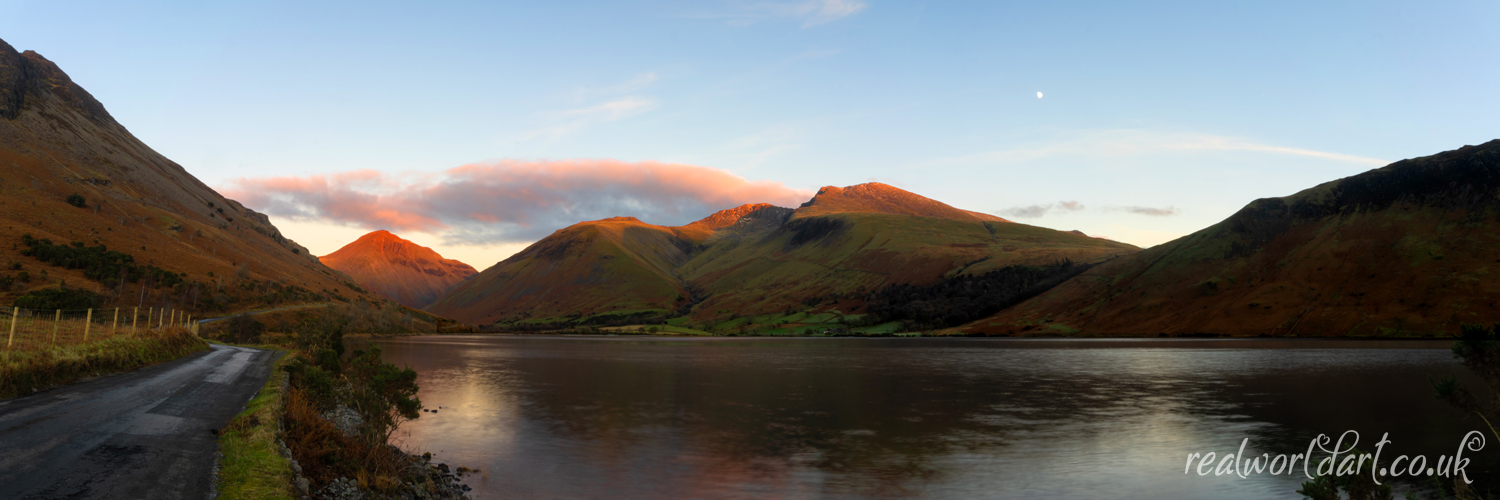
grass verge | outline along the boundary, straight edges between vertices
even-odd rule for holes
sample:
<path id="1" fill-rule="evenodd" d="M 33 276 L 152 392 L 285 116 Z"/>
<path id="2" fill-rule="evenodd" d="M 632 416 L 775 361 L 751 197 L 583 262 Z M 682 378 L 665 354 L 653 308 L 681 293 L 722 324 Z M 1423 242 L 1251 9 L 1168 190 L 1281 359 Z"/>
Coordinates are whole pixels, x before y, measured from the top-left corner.
<path id="1" fill-rule="evenodd" d="M 7 352 L 0 356 L 0 399 L 29 394 L 48 388 L 73 383 L 86 378 L 136 369 L 141 367 L 173 360 L 192 353 L 209 349 L 207 343 L 184 328 L 170 328 L 163 330 L 125 336 L 117 336 L 85 344 L 57 347 L 43 350 Z"/>
<path id="2" fill-rule="evenodd" d="M 288 375 L 283 368 L 292 356 L 284 355 L 276 362 L 270 377 L 257 395 L 248 402 L 245 410 L 234 418 L 219 434 L 221 456 L 218 474 L 218 498 L 226 500 L 251 499 L 298 499 L 292 486 L 293 479 L 289 461 L 279 453 L 277 442 L 278 424 L 284 411 L 286 395 L 284 389 Z"/>

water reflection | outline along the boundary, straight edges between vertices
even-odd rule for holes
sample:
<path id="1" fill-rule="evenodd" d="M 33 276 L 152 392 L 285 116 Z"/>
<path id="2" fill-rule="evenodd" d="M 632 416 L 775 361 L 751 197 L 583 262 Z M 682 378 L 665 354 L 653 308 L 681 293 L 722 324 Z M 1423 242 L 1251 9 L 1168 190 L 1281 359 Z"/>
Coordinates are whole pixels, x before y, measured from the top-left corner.
<path id="1" fill-rule="evenodd" d="M 1315 434 L 1360 430 L 1367 448 L 1384 432 L 1393 433 L 1387 452 L 1450 454 L 1464 432 L 1476 427 L 1431 397 L 1426 374 L 1460 370 L 1442 343 L 1359 344 L 1299 341 L 1029 341 L 901 339 L 685 339 L 496 337 L 428 337 L 378 341 L 389 359 L 418 369 L 424 404 L 440 410 L 408 425 L 407 448 L 438 452 L 447 462 L 482 468 L 485 476 L 469 482 L 485 498 L 808 498 L 1097 498 L 1282 497 L 1296 490 L 1297 477 L 1200 477 L 1181 473 L 1188 452 L 1232 453 L 1250 436 L 1252 453 L 1301 453 Z M 1469 470 L 1492 469 L 1495 461 L 1481 452 Z"/>

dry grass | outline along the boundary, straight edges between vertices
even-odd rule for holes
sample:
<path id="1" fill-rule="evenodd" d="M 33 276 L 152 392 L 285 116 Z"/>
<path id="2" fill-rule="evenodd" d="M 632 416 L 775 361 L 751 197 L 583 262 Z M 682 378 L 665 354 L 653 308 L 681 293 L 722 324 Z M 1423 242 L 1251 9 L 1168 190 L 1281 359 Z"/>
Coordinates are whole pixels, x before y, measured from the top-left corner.
<path id="1" fill-rule="evenodd" d="M 192 353 L 209 349 L 208 344 L 185 328 L 167 328 L 167 329 L 113 337 L 85 344 L 61 346 L 49 349 L 7 352 L 0 359 L 0 398 L 30 394 L 40 390 L 71 383 L 90 377 L 130 370 L 179 358 Z"/>

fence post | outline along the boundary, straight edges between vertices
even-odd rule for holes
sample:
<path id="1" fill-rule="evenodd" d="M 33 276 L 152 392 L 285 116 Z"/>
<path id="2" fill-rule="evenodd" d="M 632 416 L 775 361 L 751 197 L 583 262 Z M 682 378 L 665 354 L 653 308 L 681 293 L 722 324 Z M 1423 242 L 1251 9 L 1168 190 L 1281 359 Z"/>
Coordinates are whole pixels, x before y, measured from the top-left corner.
<path id="1" fill-rule="evenodd" d="M 58 326 L 60 322 L 61 309 L 56 310 L 56 314 L 54 322 L 54 330 L 51 343 L 52 347 L 55 347 L 58 330 Z"/>
<path id="2" fill-rule="evenodd" d="M 9 350 L 13 342 L 16 325 L 19 314 L 19 308 L 15 307 L 13 310 L 13 314 L 7 344 L 7 349 Z"/>
<path id="3" fill-rule="evenodd" d="M 166 321 L 166 316 L 169 311 L 165 309 L 160 312 L 158 319 L 159 323 L 158 330 L 164 328 Z"/>
<path id="4" fill-rule="evenodd" d="M 132 323 L 131 334 L 134 335 L 136 334 L 136 331 L 138 319 L 138 306 L 133 308 L 132 317 Z"/>
<path id="5" fill-rule="evenodd" d="M 87 342 L 90 330 L 91 324 L 92 312 L 92 308 L 88 308 L 85 325 L 85 330 L 83 339 L 85 343 Z"/>
<path id="6" fill-rule="evenodd" d="M 153 313 L 154 311 L 154 307 L 148 307 L 147 324 L 147 328 L 149 329 L 150 328 L 149 323 L 152 318 Z"/>
<path id="7" fill-rule="evenodd" d="M 116 335 L 118 323 L 118 317 L 119 309 L 117 306 L 114 311 L 114 316 L 112 322 L 112 326 L 110 334 L 112 337 Z"/>

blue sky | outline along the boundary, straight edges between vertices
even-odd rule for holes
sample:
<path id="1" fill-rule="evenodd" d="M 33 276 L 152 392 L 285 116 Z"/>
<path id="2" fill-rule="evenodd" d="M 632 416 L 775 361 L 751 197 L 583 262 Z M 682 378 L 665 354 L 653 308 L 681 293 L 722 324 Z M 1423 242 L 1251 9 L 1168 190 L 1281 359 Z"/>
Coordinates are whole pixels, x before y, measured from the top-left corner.
<path id="1" fill-rule="evenodd" d="M 878 180 L 966 209 L 996 213 L 1020 222 L 1099 235 L 1148 247 L 1214 224 L 1255 198 L 1284 195 L 1393 161 L 1496 139 L 1500 81 L 1500 2 L 889 2 L 877 0 L 463 3 L 325 2 L 0 2 L 0 37 L 20 50 L 33 49 L 59 64 L 137 136 L 212 186 L 244 192 L 259 178 L 329 176 L 368 168 L 386 175 L 363 192 L 386 195 L 422 183 L 459 182 L 445 171 L 466 165 L 507 165 L 509 169 L 552 169 L 559 160 L 658 162 L 719 169 L 750 182 L 776 182 L 793 193 Z M 600 206 L 556 199 L 533 210 L 555 210 L 526 230 L 475 231 L 483 223 L 444 211 L 443 228 L 397 232 L 483 269 L 559 223 L 637 209 L 648 222 L 679 225 L 732 200 L 655 189 L 644 195 L 627 189 Z M 374 227 L 374 221 L 339 216 L 296 192 L 261 200 L 287 235 L 324 255 Z"/>

